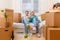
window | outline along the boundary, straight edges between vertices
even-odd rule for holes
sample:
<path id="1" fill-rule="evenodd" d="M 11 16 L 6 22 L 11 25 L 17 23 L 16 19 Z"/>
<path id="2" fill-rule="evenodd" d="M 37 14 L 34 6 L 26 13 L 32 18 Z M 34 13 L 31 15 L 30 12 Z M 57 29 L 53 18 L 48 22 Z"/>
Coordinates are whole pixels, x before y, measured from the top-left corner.
<path id="1" fill-rule="evenodd" d="M 38 12 L 38 0 L 36 0 L 32 1 L 34 2 L 34 10 L 37 14 Z"/>
<path id="2" fill-rule="evenodd" d="M 38 0 L 22 0 L 22 12 L 23 14 L 26 10 L 31 11 L 33 10 L 35 13 L 38 13 Z"/>

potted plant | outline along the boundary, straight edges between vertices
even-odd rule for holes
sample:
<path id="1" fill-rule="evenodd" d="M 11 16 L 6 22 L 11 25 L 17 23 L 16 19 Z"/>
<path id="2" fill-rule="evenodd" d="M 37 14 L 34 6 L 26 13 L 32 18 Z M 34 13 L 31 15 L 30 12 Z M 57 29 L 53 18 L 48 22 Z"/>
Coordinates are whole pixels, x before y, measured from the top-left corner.
<path id="1" fill-rule="evenodd" d="M 7 13 L 4 13 L 5 21 L 6 19 L 5 26 L 7 29 L 9 26 L 9 22 L 6 20 L 8 20 L 8 16 Z"/>

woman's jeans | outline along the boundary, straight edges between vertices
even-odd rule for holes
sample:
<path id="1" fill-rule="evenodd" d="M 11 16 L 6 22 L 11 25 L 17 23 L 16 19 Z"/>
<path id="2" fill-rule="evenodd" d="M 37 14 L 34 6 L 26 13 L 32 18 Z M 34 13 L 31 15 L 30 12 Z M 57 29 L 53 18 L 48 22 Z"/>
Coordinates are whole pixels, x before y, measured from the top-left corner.
<path id="1" fill-rule="evenodd" d="M 39 29 L 37 25 L 36 28 L 36 33 L 39 33 Z"/>

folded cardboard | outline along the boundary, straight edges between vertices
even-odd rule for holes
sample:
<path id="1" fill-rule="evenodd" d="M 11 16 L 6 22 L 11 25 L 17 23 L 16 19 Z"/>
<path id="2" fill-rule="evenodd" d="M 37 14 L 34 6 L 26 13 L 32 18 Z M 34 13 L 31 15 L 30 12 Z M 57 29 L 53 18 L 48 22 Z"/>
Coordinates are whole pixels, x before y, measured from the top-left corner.
<path id="1" fill-rule="evenodd" d="M 45 40 L 60 40 L 60 28 L 48 28 L 47 31 L 47 39 Z"/>
<path id="2" fill-rule="evenodd" d="M 13 21 L 17 23 L 23 22 L 22 21 L 21 13 L 14 13 L 13 16 L 14 14 L 13 19 Z"/>

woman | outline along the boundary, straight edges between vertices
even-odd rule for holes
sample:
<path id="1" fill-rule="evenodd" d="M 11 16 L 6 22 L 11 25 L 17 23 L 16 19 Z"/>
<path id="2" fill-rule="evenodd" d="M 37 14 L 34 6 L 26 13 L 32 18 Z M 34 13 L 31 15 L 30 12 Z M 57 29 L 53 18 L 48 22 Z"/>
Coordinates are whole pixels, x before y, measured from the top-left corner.
<path id="1" fill-rule="evenodd" d="M 38 27 L 40 22 L 38 18 L 35 14 L 33 10 L 30 14 L 30 18 L 29 22 L 34 24 L 35 29 L 36 27 L 36 32 L 38 35 L 39 37 L 40 35 L 39 36 L 39 31 Z"/>

